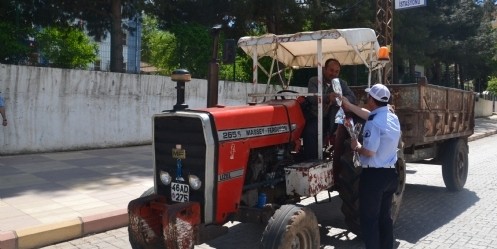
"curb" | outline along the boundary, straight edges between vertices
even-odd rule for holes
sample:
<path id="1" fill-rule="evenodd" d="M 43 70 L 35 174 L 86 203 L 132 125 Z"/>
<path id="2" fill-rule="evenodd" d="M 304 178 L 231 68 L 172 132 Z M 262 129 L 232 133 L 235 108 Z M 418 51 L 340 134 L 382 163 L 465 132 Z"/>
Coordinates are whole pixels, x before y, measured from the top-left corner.
<path id="1" fill-rule="evenodd" d="M 483 133 L 475 134 L 471 136 L 468 138 L 468 142 L 469 142 L 483 138 L 489 136 L 497 134 L 497 130 L 493 130 L 495 131 L 491 131 Z"/>
<path id="2" fill-rule="evenodd" d="M 42 225 L 13 231 L 0 232 L 0 249 L 22 249 L 37 248 L 78 238 L 91 234 L 105 231 L 127 226 L 128 222 L 128 216 L 127 209 L 121 209 L 100 214 L 92 215 L 55 223 Z"/>

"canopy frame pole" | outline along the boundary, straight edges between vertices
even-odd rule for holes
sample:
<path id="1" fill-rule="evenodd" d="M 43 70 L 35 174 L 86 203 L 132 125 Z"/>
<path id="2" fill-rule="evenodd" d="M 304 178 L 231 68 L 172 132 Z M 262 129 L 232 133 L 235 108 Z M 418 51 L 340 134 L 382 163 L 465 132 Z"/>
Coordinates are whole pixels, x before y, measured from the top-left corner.
<path id="1" fill-rule="evenodd" d="M 274 54 L 276 56 L 273 56 L 269 72 L 267 74 L 268 79 L 267 80 L 265 92 L 266 94 L 269 93 L 270 84 L 272 77 L 273 79 L 273 75 L 274 65 L 276 60 L 275 58 L 277 55 L 275 51 Z M 264 100 L 265 102 L 265 97 Z"/>
<path id="2" fill-rule="evenodd" d="M 252 85 L 253 83 L 253 93 L 258 93 L 257 88 L 258 70 L 258 58 L 257 49 L 257 45 L 255 46 L 253 46 L 252 55 L 253 64 L 252 68 L 253 72 L 253 80 Z M 257 97 L 253 96 L 255 97 L 252 97 L 252 102 L 257 103 Z"/>
<path id="3" fill-rule="evenodd" d="M 322 50 L 322 39 L 319 39 L 315 42 L 317 42 L 317 59 L 318 81 L 318 93 L 317 97 L 318 109 L 318 140 L 317 138 L 318 144 L 318 159 L 321 160 L 323 159 L 323 125 L 322 120 L 323 122 L 323 98 L 322 100 L 323 94 L 323 89 L 322 85 L 323 83 L 323 70 L 322 63 L 323 59 Z"/>

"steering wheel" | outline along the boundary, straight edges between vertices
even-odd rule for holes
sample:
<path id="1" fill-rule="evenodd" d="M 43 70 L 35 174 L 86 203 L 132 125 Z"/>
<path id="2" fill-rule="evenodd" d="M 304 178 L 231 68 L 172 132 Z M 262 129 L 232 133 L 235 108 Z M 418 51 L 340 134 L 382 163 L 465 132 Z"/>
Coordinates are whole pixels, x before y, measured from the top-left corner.
<path id="1" fill-rule="evenodd" d="M 277 92 L 277 94 L 286 93 L 299 93 L 296 91 L 292 90 L 288 90 L 284 89 L 286 90 L 281 90 Z M 285 100 L 285 97 L 284 96 L 280 96 L 282 100 Z M 275 96 L 275 98 L 276 100 L 278 96 Z"/>

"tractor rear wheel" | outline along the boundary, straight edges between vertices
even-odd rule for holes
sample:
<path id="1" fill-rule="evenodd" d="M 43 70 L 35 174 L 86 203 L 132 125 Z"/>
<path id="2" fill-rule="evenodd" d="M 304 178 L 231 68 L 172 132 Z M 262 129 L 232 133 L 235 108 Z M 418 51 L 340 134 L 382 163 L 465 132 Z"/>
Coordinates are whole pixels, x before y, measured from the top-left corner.
<path id="1" fill-rule="evenodd" d="M 467 179 L 468 171 L 468 148 L 467 143 L 465 139 L 454 139 L 446 142 L 443 147 L 442 164 L 442 173 L 444 182 L 448 190 L 453 191 L 458 191 L 462 190 L 464 186 Z"/>
<path id="2" fill-rule="evenodd" d="M 342 205 L 341 210 L 345 218 L 345 222 L 349 230 L 350 231 L 359 236 L 361 235 L 360 225 L 359 202 L 359 185 L 360 175 L 362 171 L 362 167 L 355 167 L 352 158 L 352 153 L 349 152 L 343 155 L 341 159 L 341 169 L 338 181 L 339 185 L 339 195 L 342 200 Z M 406 182 L 406 166 L 402 150 L 401 148 L 398 153 L 398 159 L 395 165 L 398 173 L 398 182 L 397 189 L 392 200 L 391 214 L 394 224 L 399 214 Z"/>
<path id="3" fill-rule="evenodd" d="M 310 209 L 293 205 L 282 205 L 271 218 L 263 233 L 261 243 L 261 248 L 266 249 L 315 249 L 319 248 L 320 242 L 320 237 L 317 219 L 313 212 Z"/>
<path id="4" fill-rule="evenodd" d="M 400 208 L 403 198 L 403 194 L 405 189 L 406 179 L 406 165 L 404 157 L 402 150 L 399 150 L 398 154 L 398 158 L 396 164 L 395 164 L 398 175 L 398 180 L 397 189 L 393 196 L 392 202 L 391 215 L 394 223 L 394 225 L 396 221 L 400 212 Z"/>
<path id="5" fill-rule="evenodd" d="M 338 180 L 339 188 L 338 187 L 339 196 L 342 200 L 341 210 L 345 218 L 345 222 L 349 230 L 350 231 L 359 236 L 360 232 L 359 207 L 359 183 L 360 175 L 362 171 L 362 167 L 355 167 L 353 161 L 351 152 L 346 154 L 341 157 L 341 167 L 340 174 L 337 180 Z"/>

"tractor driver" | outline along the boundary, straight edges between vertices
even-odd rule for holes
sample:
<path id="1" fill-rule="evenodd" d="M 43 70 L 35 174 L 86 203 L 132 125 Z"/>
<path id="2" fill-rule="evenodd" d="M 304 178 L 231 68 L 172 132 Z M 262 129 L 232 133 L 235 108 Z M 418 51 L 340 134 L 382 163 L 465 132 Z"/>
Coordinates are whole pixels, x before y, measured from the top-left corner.
<path id="1" fill-rule="evenodd" d="M 345 136 L 346 131 L 343 126 L 341 127 L 335 124 L 335 116 L 339 109 L 339 107 L 336 102 L 336 98 L 338 95 L 333 90 L 331 83 L 333 79 L 339 77 L 341 66 L 338 60 L 332 58 L 327 60 L 326 61 L 323 70 L 323 82 L 322 86 L 323 102 L 323 129 L 324 137 L 327 137 L 331 135 L 336 135 L 336 141 L 343 140 L 342 136 Z M 303 132 L 303 136 L 304 156 L 306 160 L 318 159 L 318 138 L 317 101 L 317 96 L 309 96 L 308 98 L 311 105 L 312 115 L 309 115 L 306 121 L 306 125 Z M 343 96 L 347 98 L 350 103 L 356 104 L 356 98 L 354 94 L 348 86 L 346 81 L 339 78 Z M 318 93 L 318 77 L 314 76 L 309 79 L 308 84 L 308 93 Z M 337 146 L 335 146 L 335 154 L 342 154 L 336 152 Z"/>

